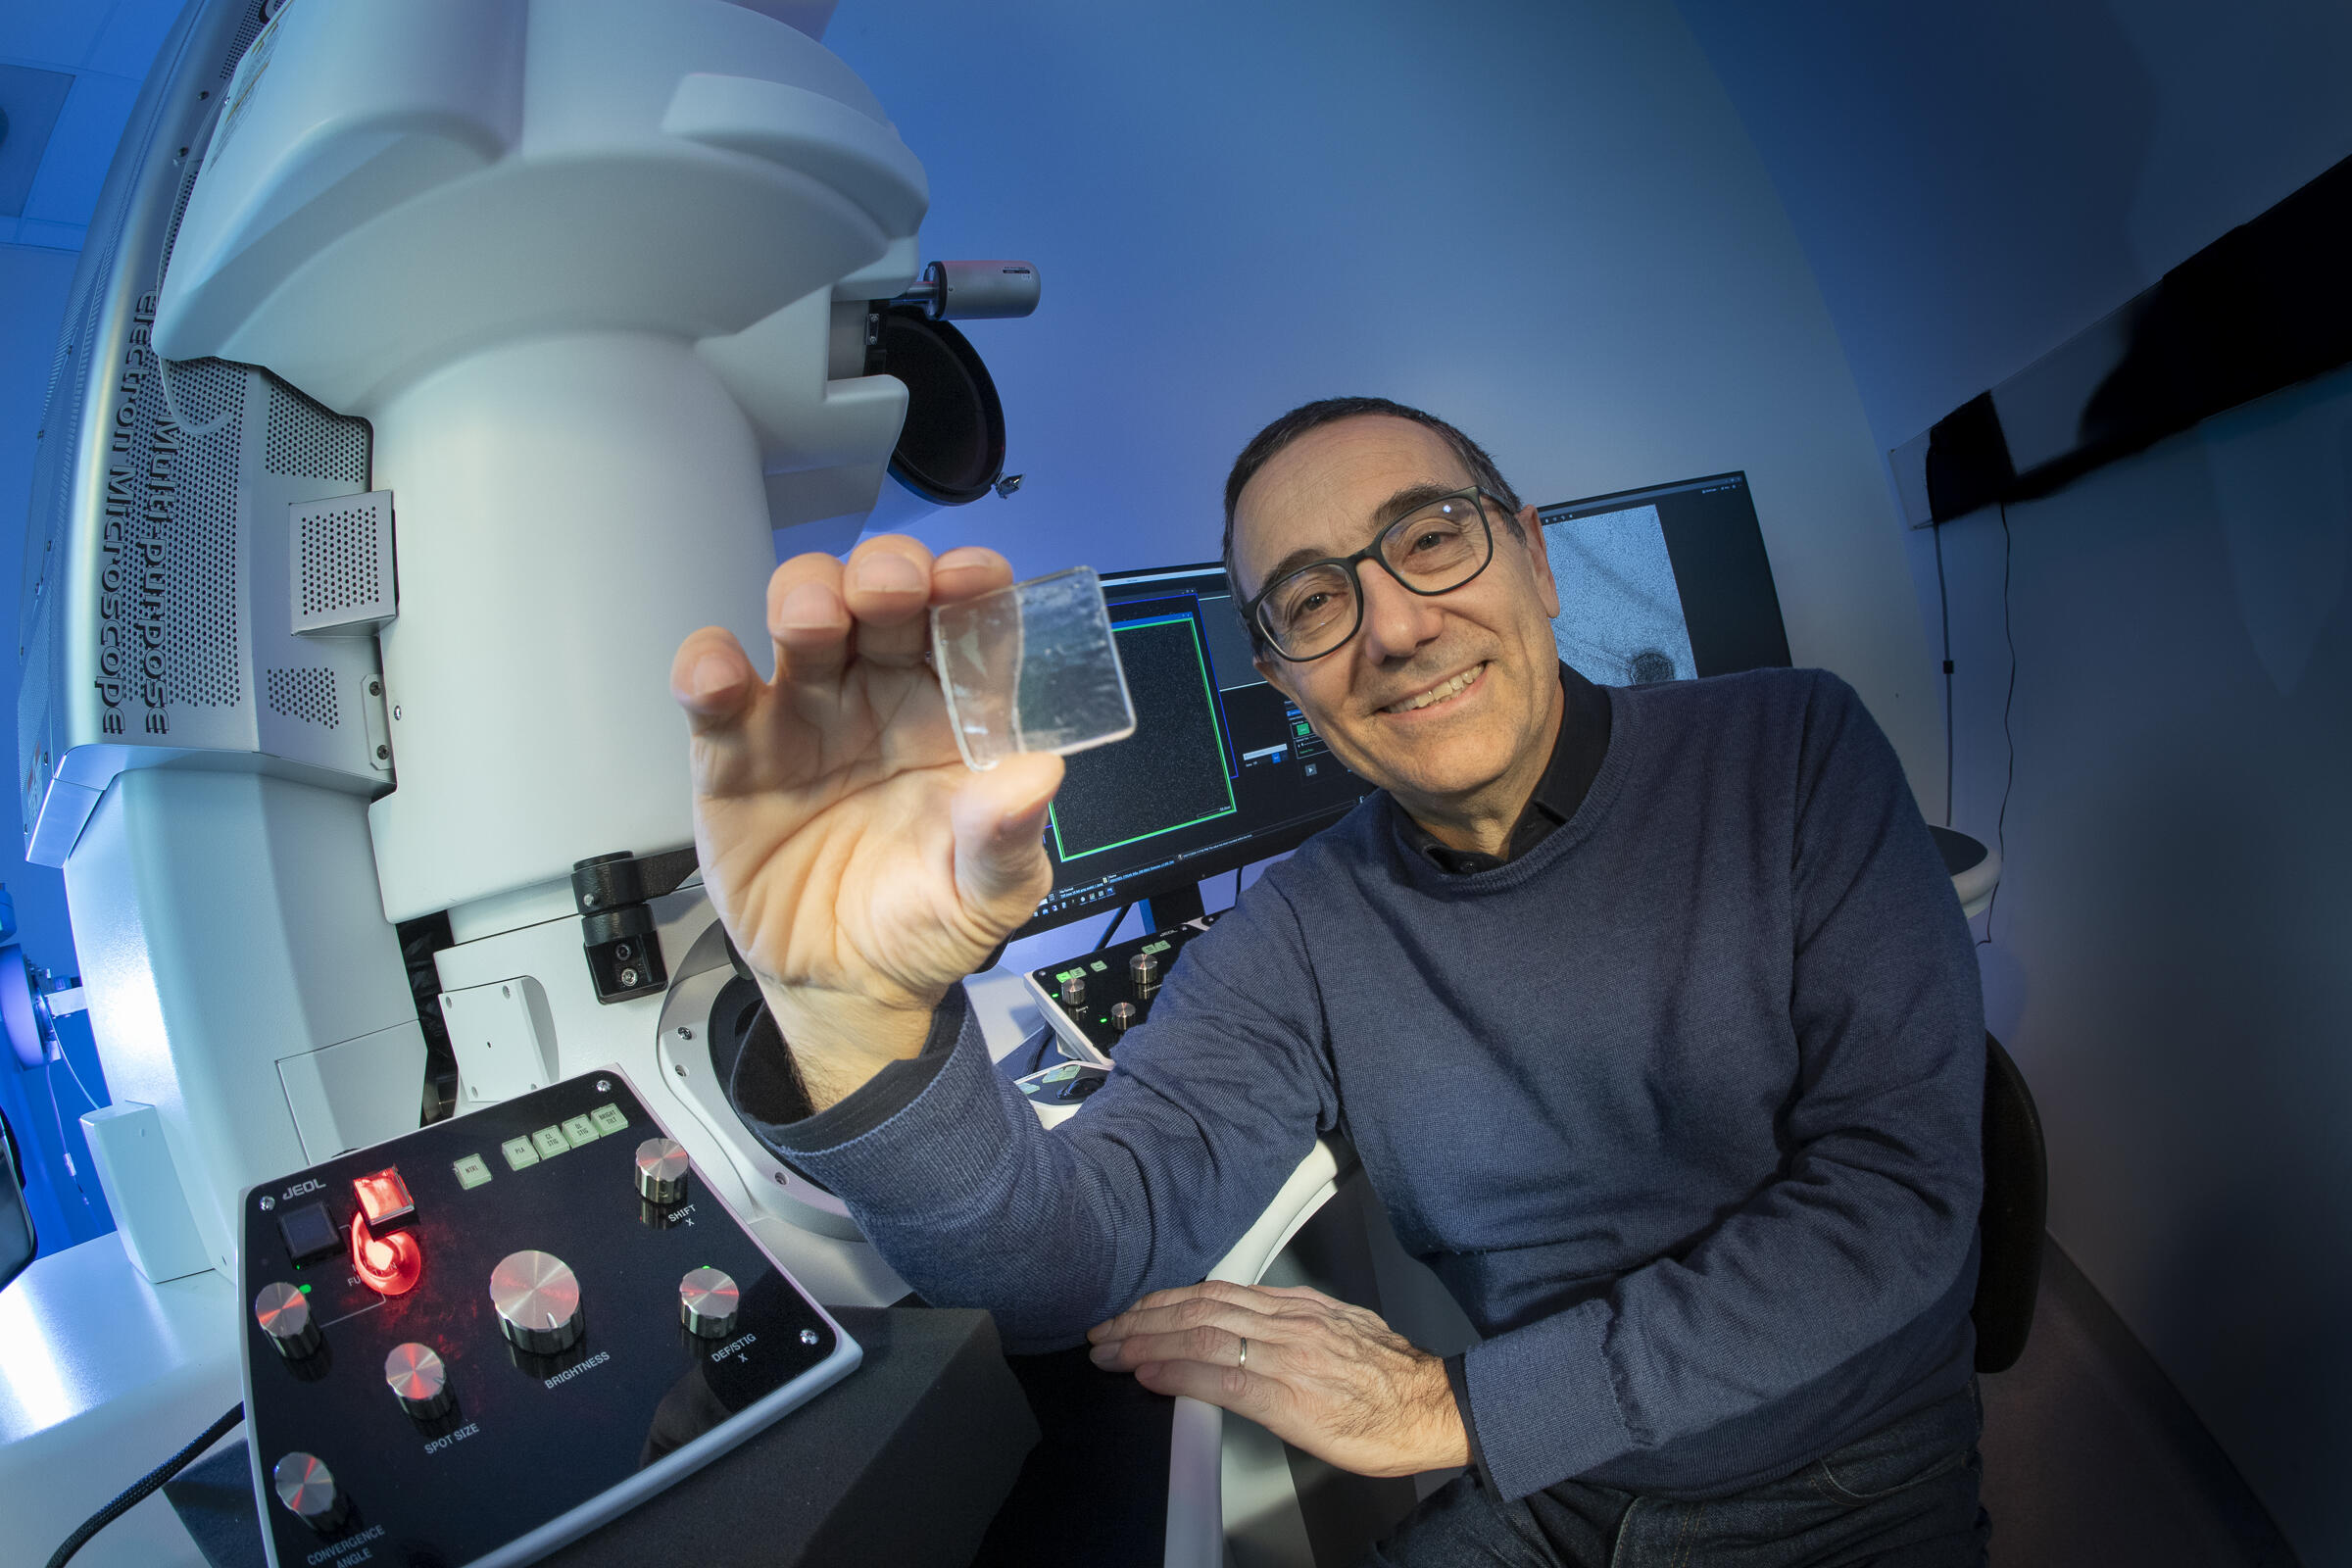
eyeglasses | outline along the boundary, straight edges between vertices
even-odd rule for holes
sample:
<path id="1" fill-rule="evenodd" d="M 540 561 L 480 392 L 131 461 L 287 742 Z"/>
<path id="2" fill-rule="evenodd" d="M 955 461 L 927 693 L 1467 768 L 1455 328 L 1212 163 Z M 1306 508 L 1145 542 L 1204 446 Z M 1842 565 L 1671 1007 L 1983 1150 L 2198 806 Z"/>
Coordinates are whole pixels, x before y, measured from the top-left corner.
<path id="1" fill-rule="evenodd" d="M 1277 577 L 1244 607 L 1244 617 L 1287 660 L 1297 663 L 1328 656 L 1349 641 L 1361 624 L 1363 600 L 1359 564 L 1374 561 L 1407 591 L 1425 598 L 1445 594 L 1476 578 L 1493 559 L 1493 538 L 1483 491 L 1473 488 L 1427 503 L 1384 529 L 1368 547 L 1349 556 L 1317 560 Z"/>

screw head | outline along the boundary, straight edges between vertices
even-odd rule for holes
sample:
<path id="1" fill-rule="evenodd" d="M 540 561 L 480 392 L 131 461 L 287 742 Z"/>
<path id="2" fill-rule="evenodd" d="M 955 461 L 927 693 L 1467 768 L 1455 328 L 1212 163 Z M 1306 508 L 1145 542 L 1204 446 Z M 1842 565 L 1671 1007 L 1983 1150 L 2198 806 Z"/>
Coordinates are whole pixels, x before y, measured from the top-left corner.
<path id="1" fill-rule="evenodd" d="M 799 1332 L 803 1345 L 815 1346 L 819 1341 L 819 1335 L 813 1329 L 805 1328 Z"/>
<path id="2" fill-rule="evenodd" d="M 673 1070 L 676 1075 L 682 1078 L 687 1076 L 687 1067 L 682 1063 L 673 1064 Z"/>
<path id="3" fill-rule="evenodd" d="M 786 1185 L 786 1178 L 781 1169 L 770 1173 L 775 1184 L 781 1186 Z"/>
<path id="4" fill-rule="evenodd" d="M 634 968 L 625 968 L 620 971 L 619 978 L 623 986 L 634 987 L 639 983 L 639 971 Z"/>
<path id="5" fill-rule="evenodd" d="M 615 947 L 615 956 L 624 960 L 633 957 L 633 949 L 631 945 L 624 942 Z"/>
<path id="6" fill-rule="evenodd" d="M 679 1038 L 683 1040 L 690 1040 L 694 1038 L 694 1032 L 691 1026 L 685 1025 L 679 1025 L 676 1031 Z"/>
<path id="7" fill-rule="evenodd" d="M 611 1088 L 610 1080 L 601 1078 L 597 1082 L 595 1087 L 598 1092 L 609 1092 Z"/>
<path id="8" fill-rule="evenodd" d="M 259 1207 L 266 1212 L 273 1209 L 275 1200 L 271 1196 L 264 1195 L 259 1199 Z"/>
<path id="9" fill-rule="evenodd" d="M 379 760 L 388 760 L 389 754 L 388 746 L 378 745 L 375 749 L 375 756 Z"/>

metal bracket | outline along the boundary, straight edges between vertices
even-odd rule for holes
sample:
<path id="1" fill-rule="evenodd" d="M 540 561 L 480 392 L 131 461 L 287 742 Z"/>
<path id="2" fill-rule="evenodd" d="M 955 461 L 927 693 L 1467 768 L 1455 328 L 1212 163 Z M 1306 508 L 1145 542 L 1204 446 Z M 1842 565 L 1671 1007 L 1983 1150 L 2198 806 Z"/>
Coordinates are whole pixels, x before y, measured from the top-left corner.
<path id="1" fill-rule="evenodd" d="M 576 906 L 581 918 L 585 955 L 598 1002 L 607 1004 L 662 992 L 667 985 L 666 968 L 649 900 L 672 892 L 699 868 L 695 851 L 690 848 L 641 857 L 618 851 L 577 861 L 571 877 Z"/>

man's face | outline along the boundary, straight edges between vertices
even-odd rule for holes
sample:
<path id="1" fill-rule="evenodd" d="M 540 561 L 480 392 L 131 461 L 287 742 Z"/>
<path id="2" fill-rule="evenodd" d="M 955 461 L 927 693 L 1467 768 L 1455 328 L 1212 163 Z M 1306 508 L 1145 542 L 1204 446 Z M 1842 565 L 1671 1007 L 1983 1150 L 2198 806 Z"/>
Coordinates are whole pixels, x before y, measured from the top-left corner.
<path id="1" fill-rule="evenodd" d="M 1412 815 L 1453 817 L 1484 807 L 1515 812 L 1546 764 L 1559 689 L 1550 620 L 1557 612 L 1557 594 L 1531 506 L 1519 514 L 1519 532 L 1488 502 L 1494 558 L 1473 581 L 1434 598 L 1411 594 L 1375 563 L 1359 564 L 1363 621 L 1352 639 L 1324 658 L 1295 663 L 1268 650 L 1256 662 L 1261 673 L 1299 707 L 1340 759 L 1360 776 L 1389 790 Z M 1364 416 L 1318 427 L 1282 449 L 1247 484 L 1235 509 L 1237 590 L 1245 602 L 1277 576 L 1311 559 L 1348 556 L 1432 493 L 1462 491 L 1474 481 L 1439 433 L 1395 416 Z"/>

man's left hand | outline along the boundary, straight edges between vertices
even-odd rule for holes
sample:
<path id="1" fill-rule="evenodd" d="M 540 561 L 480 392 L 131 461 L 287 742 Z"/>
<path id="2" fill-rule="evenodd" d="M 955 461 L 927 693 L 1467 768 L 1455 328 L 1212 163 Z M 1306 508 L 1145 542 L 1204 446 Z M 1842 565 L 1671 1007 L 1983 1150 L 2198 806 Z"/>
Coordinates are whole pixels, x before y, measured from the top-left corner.
<path id="1" fill-rule="evenodd" d="M 1308 1289 L 1240 1286 L 1215 1281 L 1148 1295 L 1131 1309 L 1090 1330 L 1093 1361 L 1103 1368 L 1131 1370 L 1144 1387 L 1160 1394 L 1188 1396 L 1246 1416 L 1297 1446 L 1351 1473 L 1397 1477 L 1469 1463 L 1468 1440 L 1442 1361 L 1396 1335 L 1378 1315 Z"/>

